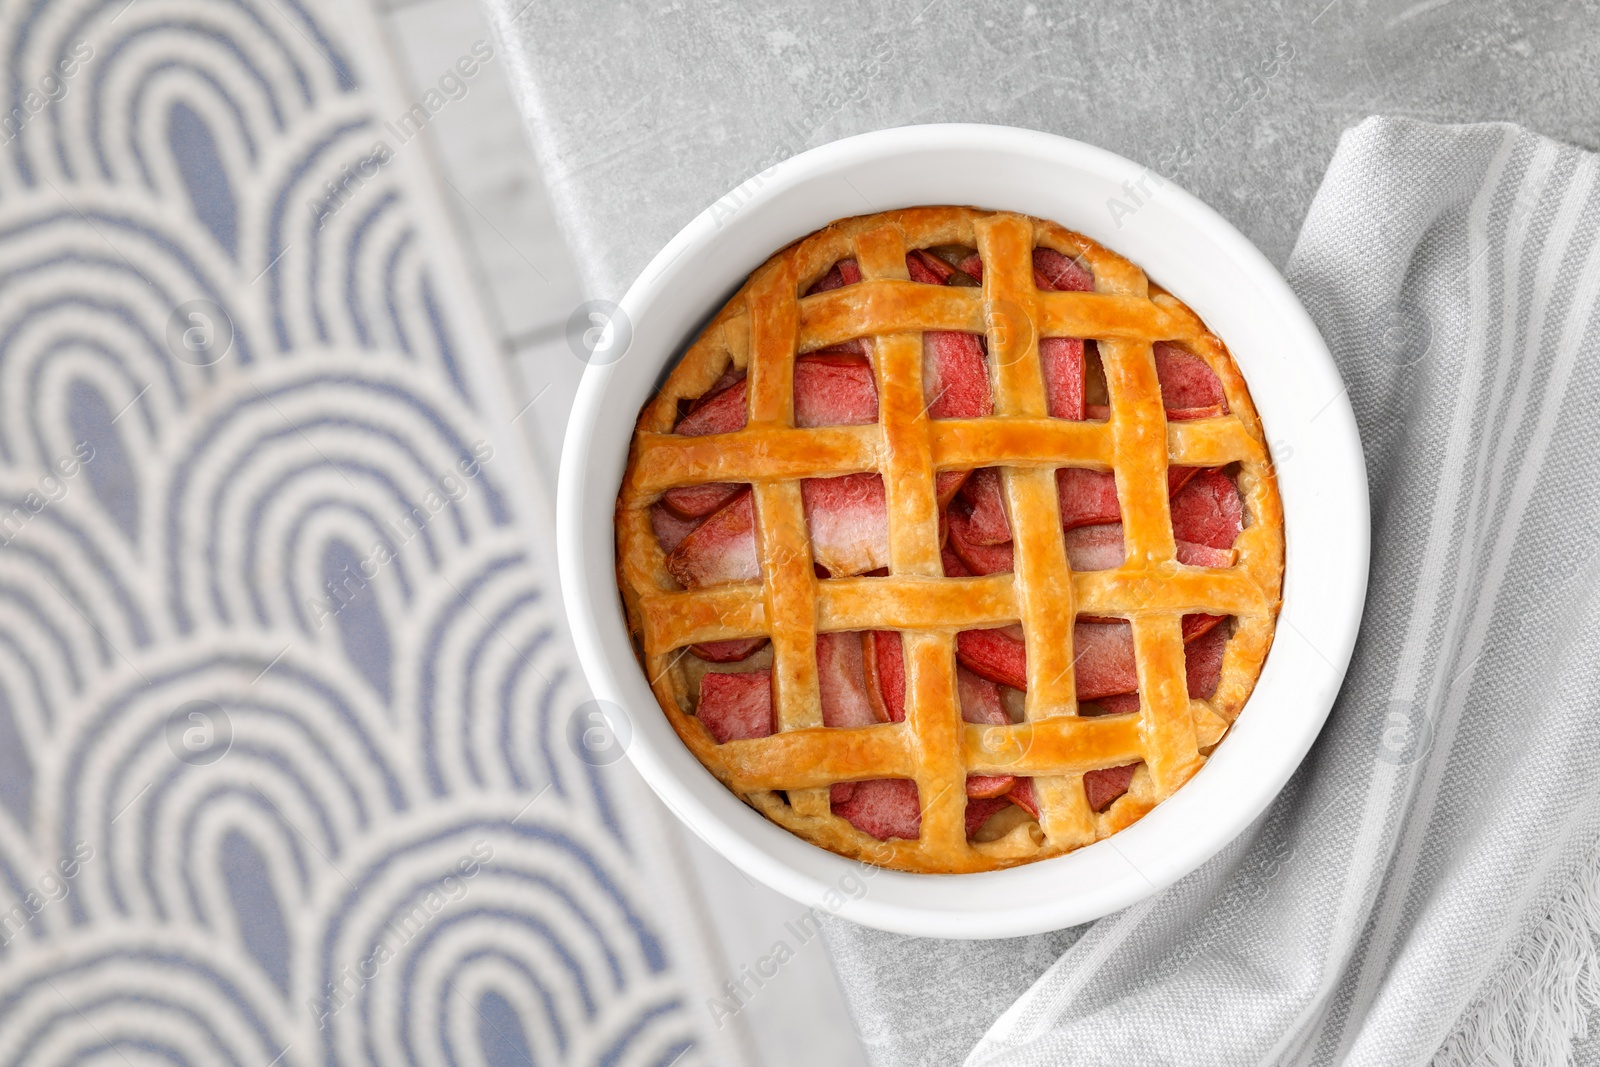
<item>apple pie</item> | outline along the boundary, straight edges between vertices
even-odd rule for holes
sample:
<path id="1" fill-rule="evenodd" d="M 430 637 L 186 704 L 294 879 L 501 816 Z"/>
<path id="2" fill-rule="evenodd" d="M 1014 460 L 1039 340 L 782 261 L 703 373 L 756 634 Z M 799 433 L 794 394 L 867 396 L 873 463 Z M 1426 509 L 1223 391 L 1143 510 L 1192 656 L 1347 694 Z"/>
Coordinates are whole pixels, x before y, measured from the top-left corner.
<path id="1" fill-rule="evenodd" d="M 1188 307 L 1115 252 L 1047 220 L 962 207 L 920 207 L 840 220 L 780 251 L 756 270 L 687 349 L 639 417 L 616 507 L 618 581 L 641 662 L 664 715 L 706 768 L 757 811 L 818 846 L 893 869 L 941 873 L 980 872 L 1062 854 L 1124 829 L 1185 784 L 1222 739 L 1249 697 L 1273 639 L 1284 568 L 1283 515 L 1268 448 L 1248 390 L 1227 348 Z"/>

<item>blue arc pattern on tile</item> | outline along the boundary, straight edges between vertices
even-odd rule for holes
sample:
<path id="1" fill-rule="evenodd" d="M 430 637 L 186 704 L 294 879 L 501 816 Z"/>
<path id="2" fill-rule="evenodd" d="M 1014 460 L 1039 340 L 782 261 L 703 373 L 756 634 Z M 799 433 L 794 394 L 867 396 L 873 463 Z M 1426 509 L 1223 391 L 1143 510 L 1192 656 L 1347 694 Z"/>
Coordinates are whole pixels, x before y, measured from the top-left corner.
<path id="1" fill-rule="evenodd" d="M 463 353 L 392 161 L 410 148 L 392 142 L 341 43 L 297 0 L 41 1 L 0 9 L 0 547 L 0 1063 L 111 1062 L 120 1053 L 184 1064 L 666 1064 L 703 1062 L 685 998 L 602 772 L 570 750 L 565 721 L 579 699 L 478 405 L 461 372 Z"/>

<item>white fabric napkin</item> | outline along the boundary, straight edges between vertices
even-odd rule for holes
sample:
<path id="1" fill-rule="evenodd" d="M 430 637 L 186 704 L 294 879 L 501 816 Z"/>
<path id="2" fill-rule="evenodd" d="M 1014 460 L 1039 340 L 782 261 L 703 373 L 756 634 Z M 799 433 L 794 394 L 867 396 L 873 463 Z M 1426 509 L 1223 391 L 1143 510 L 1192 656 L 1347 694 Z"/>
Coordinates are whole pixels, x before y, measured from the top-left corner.
<path id="1" fill-rule="evenodd" d="M 979 1038 L 996 1005 L 975 992 L 990 974 L 1002 987 L 1037 968 L 1029 940 L 996 957 L 995 946 L 900 939 L 833 922 L 829 937 L 876 1063 L 1095 1064 L 1550 1064 L 1566 1062 L 1600 996 L 1600 883 L 1594 858 L 1600 833 L 1600 495 L 1595 490 L 1600 461 L 1600 168 L 1594 155 L 1503 124 L 1449 127 L 1375 117 L 1344 134 L 1286 271 L 1324 335 L 1343 373 L 1364 441 L 1373 506 L 1373 564 L 1363 629 L 1341 696 L 1315 749 L 1272 808 L 1224 853 L 1165 893 L 1051 943 L 1069 945 Z M 1275 443 L 1316 432 L 1316 426 L 1267 428 Z"/>

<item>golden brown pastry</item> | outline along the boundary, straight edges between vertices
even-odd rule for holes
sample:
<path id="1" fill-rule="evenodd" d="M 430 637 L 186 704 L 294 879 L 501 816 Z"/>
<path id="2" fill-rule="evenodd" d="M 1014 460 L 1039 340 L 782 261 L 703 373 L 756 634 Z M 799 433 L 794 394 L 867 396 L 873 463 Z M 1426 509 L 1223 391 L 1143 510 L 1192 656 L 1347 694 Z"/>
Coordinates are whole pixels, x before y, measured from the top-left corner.
<path id="1" fill-rule="evenodd" d="M 814 844 L 890 868 L 940 874 L 993 869 L 1060 854 L 1125 828 L 1186 782 L 1222 738 L 1251 692 L 1273 638 L 1284 565 L 1283 515 L 1268 451 L 1246 386 L 1226 348 L 1188 308 L 1111 250 L 1046 220 L 959 207 L 924 207 L 840 220 L 781 251 L 760 267 L 696 339 L 639 418 L 616 510 L 618 580 L 645 672 L 674 729 L 710 772 L 761 812 Z"/>

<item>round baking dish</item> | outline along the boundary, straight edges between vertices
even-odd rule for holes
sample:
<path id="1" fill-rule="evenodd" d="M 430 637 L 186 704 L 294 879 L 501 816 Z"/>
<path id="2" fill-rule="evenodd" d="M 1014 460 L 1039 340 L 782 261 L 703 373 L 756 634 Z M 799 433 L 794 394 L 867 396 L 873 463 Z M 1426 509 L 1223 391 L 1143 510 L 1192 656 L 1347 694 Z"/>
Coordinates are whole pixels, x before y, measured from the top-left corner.
<path id="1" fill-rule="evenodd" d="M 620 303 L 619 355 L 587 368 L 571 415 L 561 462 L 557 523 L 562 591 L 580 661 L 595 696 L 627 716 L 627 755 L 664 802 L 698 835 L 746 873 L 800 902 L 871 926 L 913 935 L 966 938 L 1018 936 L 1089 921 L 1145 898 L 1193 870 L 1232 840 L 1277 794 L 1315 739 L 1337 693 L 1358 630 L 1369 561 L 1368 499 L 1359 437 L 1337 370 L 1313 324 L 1281 277 L 1250 242 L 1202 202 L 1129 160 L 1079 142 L 1033 131 L 980 125 L 931 125 L 886 130 L 838 141 L 787 160 L 723 197 L 686 226 L 651 262 Z M 837 218 L 921 204 L 964 204 L 1049 218 L 1126 256 L 1195 311 L 1229 347 L 1248 384 L 1273 452 L 1285 516 L 1287 559 L 1278 634 L 1253 694 L 1228 735 L 1193 779 L 1136 824 L 1107 839 L 1062 856 L 998 871 L 948 876 L 904 873 L 868 867 L 809 844 L 745 805 L 700 765 L 661 714 L 632 648 L 616 582 L 613 511 L 637 412 L 701 325 L 770 254 Z"/>

